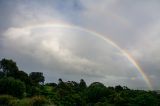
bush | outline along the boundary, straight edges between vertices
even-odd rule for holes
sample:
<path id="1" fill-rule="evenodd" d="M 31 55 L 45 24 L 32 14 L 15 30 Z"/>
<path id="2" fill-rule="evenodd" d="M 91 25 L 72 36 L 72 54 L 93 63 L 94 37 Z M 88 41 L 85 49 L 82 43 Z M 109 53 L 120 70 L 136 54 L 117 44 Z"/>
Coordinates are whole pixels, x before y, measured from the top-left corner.
<path id="1" fill-rule="evenodd" d="M 107 89 L 103 84 L 98 82 L 95 82 L 93 83 L 88 87 L 86 92 L 87 98 L 89 103 L 96 103 L 103 100 L 106 96 L 107 98 L 107 93 L 108 95 L 107 90 Z"/>
<path id="2" fill-rule="evenodd" d="M 7 106 L 18 106 L 17 103 L 18 105 L 20 100 L 18 99 L 13 99 L 11 100 L 10 100 Z"/>
<path id="3" fill-rule="evenodd" d="M 26 98 L 22 99 L 18 102 L 18 104 L 14 106 L 33 106 L 33 104 L 32 99 Z"/>
<path id="4" fill-rule="evenodd" d="M 28 88 L 27 96 L 30 97 L 37 95 L 40 95 L 40 88 L 37 86 L 30 86 L 29 90 Z"/>
<path id="5" fill-rule="evenodd" d="M 50 104 L 49 103 L 45 97 L 41 96 L 35 96 L 33 97 L 32 98 L 33 106 L 42 106 L 46 104 Z"/>
<path id="6" fill-rule="evenodd" d="M 5 77 L 7 78 L 0 79 L 0 94 L 6 94 L 11 95 L 15 97 L 19 97 L 20 98 L 24 96 L 25 89 L 25 85 L 22 81 L 14 79 L 15 78 L 9 77 Z"/>
<path id="7" fill-rule="evenodd" d="M 1 106 L 5 105 L 12 106 L 11 103 L 13 100 L 16 100 L 16 98 L 9 95 L 0 95 L 0 105 L 3 105 Z"/>

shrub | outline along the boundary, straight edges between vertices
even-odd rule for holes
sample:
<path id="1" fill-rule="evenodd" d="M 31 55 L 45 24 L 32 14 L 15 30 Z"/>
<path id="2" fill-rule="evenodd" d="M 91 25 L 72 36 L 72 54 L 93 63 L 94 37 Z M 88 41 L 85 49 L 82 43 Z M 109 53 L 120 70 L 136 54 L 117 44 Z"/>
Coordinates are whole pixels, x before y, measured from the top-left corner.
<path id="1" fill-rule="evenodd" d="M 11 101 L 16 100 L 16 98 L 9 95 L 0 95 L 0 105 L 2 105 L 2 106 L 4 105 L 13 106 L 9 104 L 11 104 Z"/>
<path id="2" fill-rule="evenodd" d="M 22 81 L 14 79 L 15 78 L 9 77 L 5 77 L 7 78 L 0 79 L 0 94 L 6 94 L 11 95 L 15 97 L 19 97 L 20 98 L 24 96 L 25 89 L 25 85 Z"/>
<path id="3" fill-rule="evenodd" d="M 41 96 L 35 96 L 33 97 L 32 98 L 33 106 L 42 106 L 46 104 L 50 104 L 49 103 L 45 97 Z"/>
<path id="4" fill-rule="evenodd" d="M 18 106 L 20 100 L 18 99 L 14 99 L 10 100 L 7 106 Z"/>
<path id="5" fill-rule="evenodd" d="M 33 106 L 33 104 L 32 99 L 26 98 L 22 99 L 21 99 L 16 106 Z"/>

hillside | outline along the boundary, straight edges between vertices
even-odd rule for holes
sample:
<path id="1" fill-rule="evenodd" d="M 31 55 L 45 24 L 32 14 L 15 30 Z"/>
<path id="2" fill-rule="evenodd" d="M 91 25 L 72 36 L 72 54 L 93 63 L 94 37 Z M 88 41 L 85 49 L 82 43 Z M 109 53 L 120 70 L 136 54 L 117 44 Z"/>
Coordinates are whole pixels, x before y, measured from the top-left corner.
<path id="1" fill-rule="evenodd" d="M 26 72 L 19 69 L 16 64 L 17 63 L 12 60 L 6 59 L 2 59 L 0 62 L 0 105 L 15 106 L 44 106 L 48 105 L 53 106 L 53 105 L 60 106 L 160 106 L 160 96 L 159 91 L 154 91 L 136 90 L 130 89 L 127 87 L 118 85 L 114 87 L 107 87 L 102 83 L 98 82 L 94 82 L 87 86 L 86 82 L 82 79 L 81 78 L 80 82 L 70 81 L 65 82 L 60 78 L 58 79 L 58 83 L 44 83 L 45 79 L 42 72 L 32 72 L 28 75 Z"/>

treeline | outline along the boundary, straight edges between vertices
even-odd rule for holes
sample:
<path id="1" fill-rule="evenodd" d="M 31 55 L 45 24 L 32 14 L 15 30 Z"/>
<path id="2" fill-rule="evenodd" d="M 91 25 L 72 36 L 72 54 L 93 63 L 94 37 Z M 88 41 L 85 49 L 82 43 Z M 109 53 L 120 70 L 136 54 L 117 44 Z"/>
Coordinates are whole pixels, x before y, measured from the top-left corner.
<path id="1" fill-rule="evenodd" d="M 42 72 L 32 72 L 29 74 L 19 69 L 16 64 L 17 63 L 12 60 L 6 59 L 2 59 L 0 62 L 0 105 L 15 106 L 50 106 L 84 106 L 160 106 L 160 95 L 153 91 L 135 90 L 129 89 L 128 87 L 117 85 L 119 86 L 111 87 L 107 87 L 103 84 L 99 82 L 94 82 L 87 86 L 85 81 L 81 78 L 80 82 L 70 81 L 65 82 L 60 78 L 57 83 L 45 83 L 44 85 L 45 78 Z"/>

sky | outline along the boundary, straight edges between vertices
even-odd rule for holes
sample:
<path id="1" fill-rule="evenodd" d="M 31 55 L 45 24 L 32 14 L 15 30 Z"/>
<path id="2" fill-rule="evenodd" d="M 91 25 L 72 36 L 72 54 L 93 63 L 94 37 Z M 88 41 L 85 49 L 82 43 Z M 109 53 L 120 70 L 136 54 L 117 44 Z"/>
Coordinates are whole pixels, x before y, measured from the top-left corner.
<path id="1" fill-rule="evenodd" d="M 29 73 L 34 71 L 43 72 L 46 82 L 57 82 L 60 77 L 65 81 L 71 80 L 78 81 L 84 78 L 88 85 L 94 81 L 103 83 L 107 86 L 114 86 L 118 85 L 127 86 L 133 89 L 150 89 L 146 81 L 146 79 L 148 80 L 153 89 L 160 89 L 160 55 L 159 57 L 160 49 L 160 29 L 159 31 L 160 25 L 160 1 L 158 0 L 0 0 L 0 59 L 5 58 L 15 60 L 19 68 L 19 69 Z M 121 51 L 128 53 L 144 73 L 143 74 L 147 77 L 145 79 L 137 68 Z M 109 39 L 118 46 L 118 48 L 109 42 L 108 42 L 103 39 Z"/>

